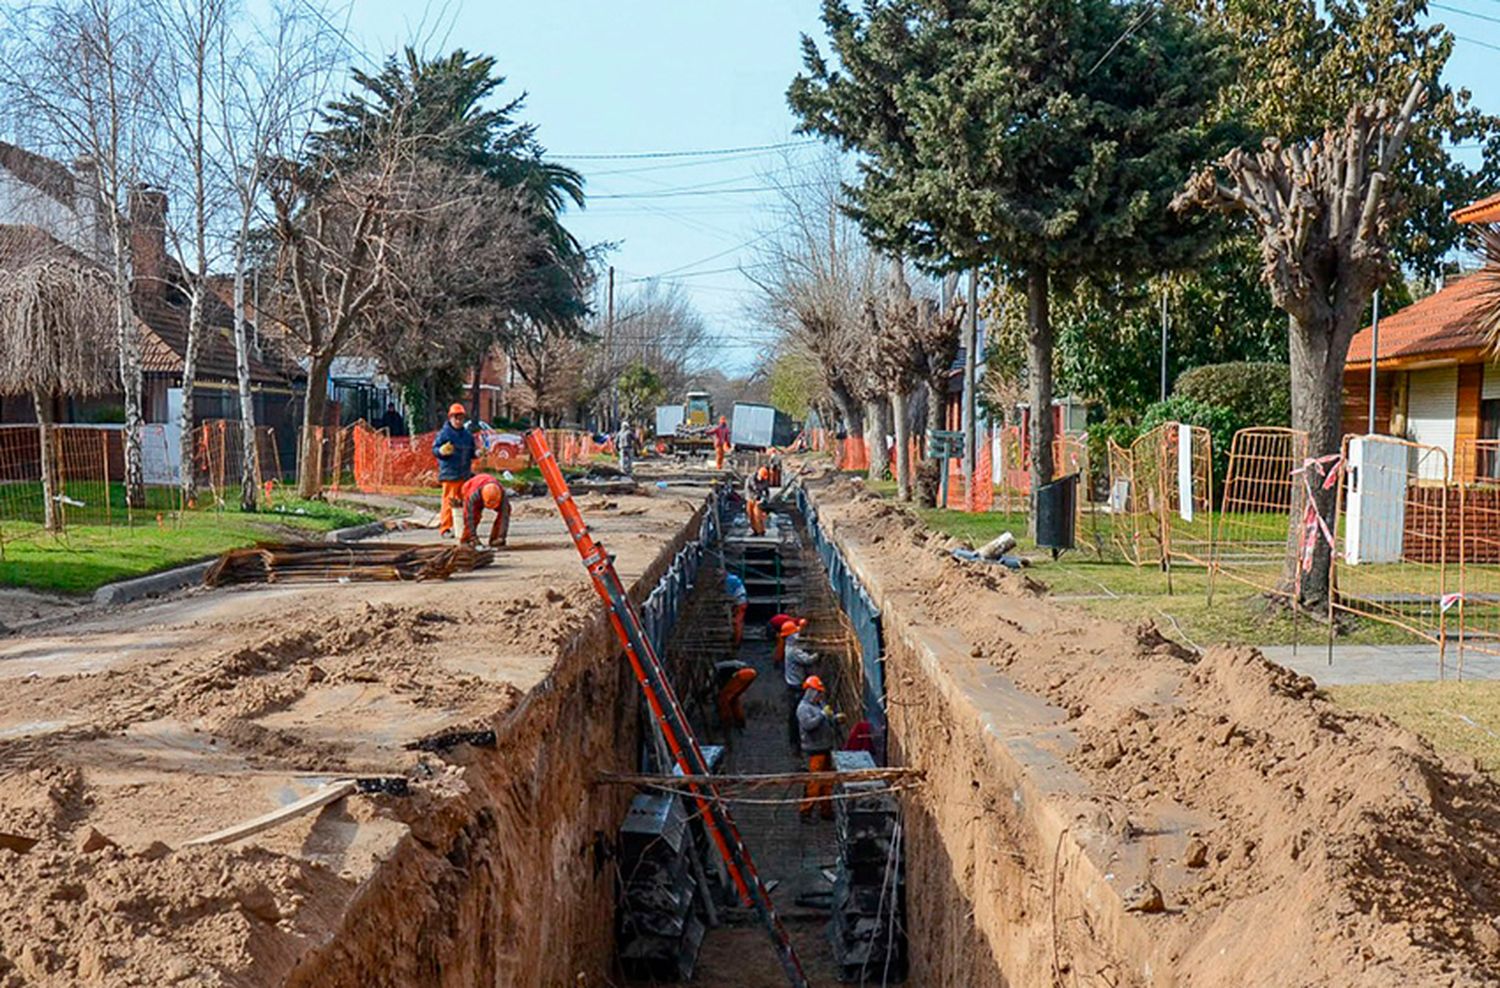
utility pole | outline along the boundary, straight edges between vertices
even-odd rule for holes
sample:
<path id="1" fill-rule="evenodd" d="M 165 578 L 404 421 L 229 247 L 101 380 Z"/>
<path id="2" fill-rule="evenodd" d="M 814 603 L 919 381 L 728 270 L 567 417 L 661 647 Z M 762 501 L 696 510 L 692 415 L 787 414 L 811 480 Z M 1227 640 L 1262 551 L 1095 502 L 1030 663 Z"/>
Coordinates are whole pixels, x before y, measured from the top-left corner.
<path id="1" fill-rule="evenodd" d="M 612 265 L 608 267 L 607 290 L 607 302 L 605 348 L 605 371 L 609 376 L 609 402 L 607 412 L 606 431 L 614 431 L 618 409 L 617 403 L 618 397 L 615 382 L 617 378 L 614 368 L 613 355 L 615 270 Z"/>
<path id="2" fill-rule="evenodd" d="M 1168 388 L 1167 371 L 1168 330 L 1169 323 L 1167 294 L 1164 287 L 1161 299 L 1160 367 L 1160 401 L 1166 401 Z"/>
<path id="3" fill-rule="evenodd" d="M 976 419 L 975 387 L 977 379 L 977 333 L 978 267 L 971 270 L 963 346 L 965 350 L 962 395 L 962 411 L 963 447 L 962 470 L 965 487 L 965 504 L 968 509 L 973 508 L 977 426 Z"/>
<path id="4" fill-rule="evenodd" d="M 1377 363 L 1379 338 L 1380 292 L 1377 288 L 1373 296 L 1373 315 L 1371 349 L 1369 376 L 1368 413 L 1367 434 L 1375 434 L 1376 415 Z"/>

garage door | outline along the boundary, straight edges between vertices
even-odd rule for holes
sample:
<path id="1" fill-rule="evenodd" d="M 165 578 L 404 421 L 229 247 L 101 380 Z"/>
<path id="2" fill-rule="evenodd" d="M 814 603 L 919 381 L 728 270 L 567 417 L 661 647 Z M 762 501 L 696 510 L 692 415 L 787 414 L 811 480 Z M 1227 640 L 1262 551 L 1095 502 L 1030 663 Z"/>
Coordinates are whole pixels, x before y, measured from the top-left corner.
<path id="1" fill-rule="evenodd" d="M 1443 481 L 1447 480 L 1447 463 L 1451 463 L 1454 451 L 1458 369 L 1457 365 L 1409 372 L 1408 423 L 1413 440 L 1420 444 L 1439 448 L 1445 452 L 1447 462 L 1441 457 L 1430 455 L 1421 457 L 1418 464 L 1418 474 L 1421 479 Z"/>

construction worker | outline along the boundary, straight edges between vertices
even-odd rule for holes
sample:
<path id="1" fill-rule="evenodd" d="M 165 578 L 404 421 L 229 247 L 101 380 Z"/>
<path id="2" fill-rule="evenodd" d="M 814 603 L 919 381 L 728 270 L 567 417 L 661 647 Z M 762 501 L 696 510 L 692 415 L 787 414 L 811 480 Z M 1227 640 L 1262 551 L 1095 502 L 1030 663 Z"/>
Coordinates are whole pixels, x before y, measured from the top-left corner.
<path id="1" fill-rule="evenodd" d="M 741 660 L 732 660 L 715 664 L 715 674 L 718 681 L 717 708 L 721 725 L 727 733 L 733 727 L 745 728 L 747 722 L 742 698 L 757 677 L 757 671 Z"/>
<path id="2" fill-rule="evenodd" d="M 633 474 L 633 464 L 637 450 L 636 445 L 637 439 L 629 420 L 623 420 L 619 431 L 615 437 L 616 449 L 618 454 L 621 473 L 628 475 Z"/>
<path id="3" fill-rule="evenodd" d="M 733 647 L 737 650 L 742 646 L 745 618 L 748 608 L 748 593 L 743 580 L 733 573 L 725 573 L 725 589 L 732 602 L 732 633 Z"/>
<path id="4" fill-rule="evenodd" d="M 825 700 L 825 691 L 820 677 L 813 675 L 805 678 L 797 712 L 800 748 L 807 761 L 807 771 L 811 773 L 833 771 L 831 753 L 836 745 L 837 723 L 842 719 Z M 813 821 L 812 810 L 817 806 L 823 819 L 830 820 L 834 815 L 831 799 L 832 783 L 808 780 L 804 788 L 804 797 L 799 806 L 801 820 L 809 823 Z"/>
<path id="5" fill-rule="evenodd" d="M 463 519 L 463 542 L 470 545 L 477 545 L 479 525 L 483 512 L 487 508 L 496 513 L 488 541 L 490 547 L 502 547 L 506 544 L 511 514 L 511 506 L 509 500 L 496 478 L 486 472 L 471 477 L 462 487 Z"/>
<path id="6" fill-rule="evenodd" d="M 434 438 L 431 450 L 438 461 L 438 479 L 442 487 L 441 497 L 442 501 L 438 527 L 440 537 L 453 537 L 453 510 L 460 507 L 464 484 L 472 477 L 472 465 L 477 453 L 473 435 L 465 428 L 466 410 L 462 403 L 454 403 L 449 407 L 447 421 Z"/>
<path id="7" fill-rule="evenodd" d="M 783 668 L 783 673 L 786 692 L 789 742 L 795 752 L 799 742 L 799 732 L 797 711 L 804 692 L 803 682 L 816 673 L 819 663 L 818 655 L 795 644 L 790 644 L 786 650 Z M 784 634 L 788 626 L 784 624 L 783 630 Z"/>
<path id="8" fill-rule="evenodd" d="M 717 424 L 708 432 L 714 443 L 715 459 L 715 469 L 722 471 L 724 467 L 724 459 L 730 447 L 731 437 L 731 432 L 725 417 L 721 415 Z"/>
<path id="9" fill-rule="evenodd" d="M 774 664 L 779 666 L 784 663 L 787 652 L 788 646 L 795 643 L 796 637 L 807 626 L 807 620 L 788 617 L 777 625 L 774 632 L 775 638 L 772 657 Z"/>
<path id="10" fill-rule="evenodd" d="M 769 472 L 764 466 L 746 478 L 744 489 L 747 517 L 752 535 L 765 535 L 765 523 L 766 515 L 764 503 L 769 493 Z"/>

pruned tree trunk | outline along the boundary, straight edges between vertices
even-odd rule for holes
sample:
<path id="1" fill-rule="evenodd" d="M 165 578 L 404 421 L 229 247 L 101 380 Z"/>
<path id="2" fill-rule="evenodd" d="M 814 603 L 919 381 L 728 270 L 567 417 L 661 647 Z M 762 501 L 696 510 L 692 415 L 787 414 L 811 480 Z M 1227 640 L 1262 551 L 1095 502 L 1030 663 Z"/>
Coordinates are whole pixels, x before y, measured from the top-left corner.
<path id="1" fill-rule="evenodd" d="M 201 336 L 201 326 L 203 319 L 203 285 L 198 281 L 191 288 L 186 339 L 184 349 L 182 383 L 182 405 L 179 415 L 179 457 L 180 487 L 183 504 L 190 505 L 196 501 L 196 484 L 194 431 L 196 422 L 194 411 L 194 395 L 196 376 L 196 366 Z"/>
<path id="2" fill-rule="evenodd" d="M 910 451 L 909 447 L 910 431 L 908 419 L 908 403 L 906 391 L 901 387 L 893 388 L 890 394 L 890 402 L 894 427 L 897 492 L 897 500 L 908 501 L 912 499 Z"/>
<path id="3" fill-rule="evenodd" d="M 1348 351 L 1360 314 L 1333 312 L 1328 324 L 1304 325 L 1295 318 L 1290 319 L 1289 343 L 1292 427 L 1307 432 L 1309 456 L 1316 458 L 1339 453 L 1342 442 L 1342 404 L 1344 367 Z M 1299 603 L 1313 611 L 1326 608 L 1330 591 L 1329 578 L 1331 547 L 1319 532 L 1312 550 L 1309 568 L 1301 574 Z M 1312 476 L 1312 502 L 1321 517 L 1333 527 L 1337 486 L 1326 489 Z M 1293 518 L 1293 527 L 1300 526 L 1301 518 Z M 1294 563 L 1299 554 L 1292 550 Z M 1296 578 L 1295 568 L 1289 576 Z"/>
<path id="4" fill-rule="evenodd" d="M 233 330 L 237 386 L 242 434 L 242 458 L 240 482 L 240 507 L 242 511 L 255 511 L 258 504 L 258 472 L 257 467 L 258 449 L 255 441 L 256 419 L 249 370 L 249 343 L 246 330 L 247 322 L 245 291 L 246 272 L 243 242 L 236 245 L 236 253 L 233 295 Z"/>
<path id="5" fill-rule="evenodd" d="M 944 422 L 946 391 L 946 377 L 938 379 L 930 379 L 924 382 L 927 393 L 926 429 L 929 440 L 933 432 L 944 430 Z"/>
<path id="6" fill-rule="evenodd" d="M 1054 427 L 1052 412 L 1054 335 L 1049 312 L 1049 269 L 1039 264 L 1029 268 L 1027 275 L 1028 307 L 1028 366 L 1030 411 L 1031 505 L 1028 526 L 1035 535 L 1037 496 L 1041 486 L 1052 480 Z"/>
<path id="7" fill-rule="evenodd" d="M 864 416 L 859 404 L 848 390 L 840 386 L 832 386 L 829 391 L 844 427 L 845 434 L 851 438 L 862 439 L 864 434 Z"/>
<path id="8" fill-rule="evenodd" d="M 333 350 L 316 353 L 309 369 L 304 404 L 302 447 L 299 457 L 298 493 L 302 498 L 316 498 L 321 492 L 320 444 L 321 431 L 318 427 L 323 426 L 327 408 L 327 381 L 334 357 Z"/>
<path id="9" fill-rule="evenodd" d="M 35 389 L 32 394 L 38 426 L 39 455 L 43 508 L 43 526 L 45 530 L 53 533 L 62 531 L 62 518 L 57 499 L 57 482 L 53 441 L 54 431 L 54 420 L 51 396 Z"/>
<path id="10" fill-rule="evenodd" d="M 866 408 L 866 420 L 868 427 L 866 431 L 866 438 L 869 450 L 869 461 L 867 473 L 868 481 L 883 481 L 887 476 L 888 450 L 886 445 L 887 427 L 887 408 L 883 397 L 867 401 Z"/>

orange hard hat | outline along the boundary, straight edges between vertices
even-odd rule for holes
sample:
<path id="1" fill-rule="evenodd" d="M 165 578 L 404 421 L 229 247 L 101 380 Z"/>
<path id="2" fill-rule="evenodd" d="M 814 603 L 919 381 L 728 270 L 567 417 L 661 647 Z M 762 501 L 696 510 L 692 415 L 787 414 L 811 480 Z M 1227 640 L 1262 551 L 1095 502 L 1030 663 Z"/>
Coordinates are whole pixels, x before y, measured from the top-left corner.
<path id="1" fill-rule="evenodd" d="M 758 479 L 769 479 L 769 469 L 763 466 L 758 470 L 757 475 Z"/>
<path id="2" fill-rule="evenodd" d="M 816 675 L 808 676 L 802 683 L 804 690 L 815 690 L 819 692 L 824 692 L 824 686 L 820 677 Z"/>
<path id="3" fill-rule="evenodd" d="M 462 403 L 454 402 L 456 403 L 451 404 L 448 410 L 448 416 L 459 415 L 467 415 L 465 407 Z"/>
<path id="4" fill-rule="evenodd" d="M 806 624 L 805 619 L 792 619 L 784 622 L 780 625 L 778 633 L 780 637 L 789 637 L 799 632 Z"/>
<path id="5" fill-rule="evenodd" d="M 498 509 L 502 502 L 503 494 L 501 489 L 498 484 L 492 483 L 484 485 L 481 490 L 481 495 L 485 506 L 491 509 Z"/>

